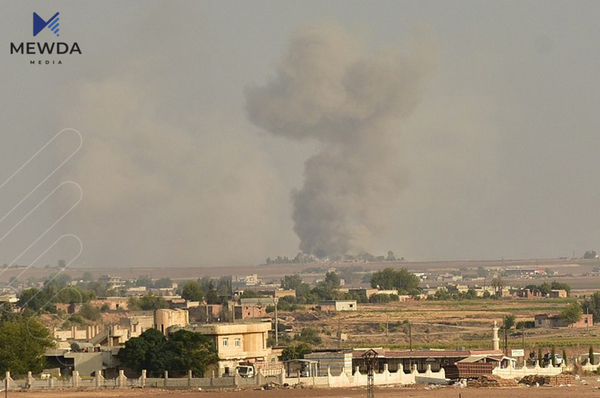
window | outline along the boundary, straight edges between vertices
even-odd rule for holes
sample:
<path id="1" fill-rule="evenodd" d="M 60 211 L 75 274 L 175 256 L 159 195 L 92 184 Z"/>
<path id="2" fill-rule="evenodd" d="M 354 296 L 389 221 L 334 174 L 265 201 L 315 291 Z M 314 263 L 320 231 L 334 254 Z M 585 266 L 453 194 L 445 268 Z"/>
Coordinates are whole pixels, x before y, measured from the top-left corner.
<path id="1" fill-rule="evenodd" d="M 223 338 L 223 346 L 226 347 L 228 346 L 228 340 L 230 339 L 226 338 Z"/>
<path id="2" fill-rule="evenodd" d="M 236 338 L 234 342 L 236 348 L 237 347 L 241 347 L 241 340 L 240 338 Z"/>

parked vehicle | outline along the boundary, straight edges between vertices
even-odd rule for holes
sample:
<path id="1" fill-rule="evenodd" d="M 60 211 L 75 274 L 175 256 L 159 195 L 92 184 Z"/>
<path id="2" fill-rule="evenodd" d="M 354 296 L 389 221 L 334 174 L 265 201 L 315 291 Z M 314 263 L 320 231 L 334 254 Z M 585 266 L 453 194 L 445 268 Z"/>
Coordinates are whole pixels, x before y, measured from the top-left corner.
<path id="1" fill-rule="evenodd" d="M 236 367 L 236 371 L 239 376 L 246 378 L 253 378 L 255 374 L 254 366 L 250 365 L 240 365 Z"/>

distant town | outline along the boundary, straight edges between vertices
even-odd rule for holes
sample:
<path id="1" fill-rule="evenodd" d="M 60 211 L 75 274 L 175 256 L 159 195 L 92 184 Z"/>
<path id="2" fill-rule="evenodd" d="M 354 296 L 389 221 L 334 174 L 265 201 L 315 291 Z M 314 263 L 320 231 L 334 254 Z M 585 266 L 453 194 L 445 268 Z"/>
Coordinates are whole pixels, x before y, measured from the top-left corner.
<path id="1" fill-rule="evenodd" d="M 230 388 L 303 384 L 315 387 L 343 387 L 394 384 L 445 384 L 487 377 L 486 381 L 559 376 L 567 369 L 596 370 L 595 341 L 600 331 L 595 325 L 600 319 L 600 292 L 593 291 L 600 274 L 600 261 L 591 250 L 583 258 L 447 263 L 412 263 L 389 255 L 339 261 L 278 257 L 261 265 L 244 268 L 195 269 L 167 268 L 141 271 L 136 277 L 128 276 L 141 270 L 66 269 L 64 260 L 37 270 L 5 265 L 0 276 L 4 279 L 1 295 L 4 322 L 0 325 L 0 341 L 11 342 L 0 349 L 0 365 L 10 388 L 87 387 L 113 386 Z M 14 349 L 28 350 L 26 355 L 14 356 Z M 246 269 L 248 273 L 230 273 Z"/>

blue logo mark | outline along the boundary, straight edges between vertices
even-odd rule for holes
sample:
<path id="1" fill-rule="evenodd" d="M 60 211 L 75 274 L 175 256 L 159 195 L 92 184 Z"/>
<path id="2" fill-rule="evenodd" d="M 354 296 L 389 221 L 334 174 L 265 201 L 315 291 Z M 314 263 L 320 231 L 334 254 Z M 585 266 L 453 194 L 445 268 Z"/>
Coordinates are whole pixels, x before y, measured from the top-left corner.
<path id="1" fill-rule="evenodd" d="M 59 17 L 58 19 L 59 11 L 51 18 L 47 21 L 44 21 L 38 14 L 34 12 L 33 15 L 33 37 L 37 36 L 43 29 L 47 27 L 57 36 L 59 36 L 58 31 L 59 33 Z"/>

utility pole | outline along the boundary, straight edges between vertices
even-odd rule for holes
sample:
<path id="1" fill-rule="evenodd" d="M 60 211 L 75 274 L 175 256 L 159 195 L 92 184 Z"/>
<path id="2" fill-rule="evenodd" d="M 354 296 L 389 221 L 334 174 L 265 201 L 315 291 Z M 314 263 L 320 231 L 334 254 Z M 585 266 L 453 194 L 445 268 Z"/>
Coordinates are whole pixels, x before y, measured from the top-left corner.
<path id="1" fill-rule="evenodd" d="M 277 310 L 278 304 L 278 298 L 274 298 L 275 310 L 274 308 L 275 318 L 275 346 L 278 346 L 278 308 Z"/>
<path id="2" fill-rule="evenodd" d="M 589 332 L 589 306 L 590 305 L 586 306 L 586 332 Z"/>
<path id="3" fill-rule="evenodd" d="M 389 313 L 386 317 L 386 337 L 390 336 L 389 335 Z"/>
<path id="4" fill-rule="evenodd" d="M 367 373 L 367 398 L 375 398 L 374 385 L 374 369 L 376 360 L 378 353 L 371 349 L 363 354 L 363 358 L 365 362 Z"/>
<path id="5" fill-rule="evenodd" d="M 337 333 L 338 341 L 338 350 L 341 346 L 341 318 L 338 317 L 338 329 Z"/>

